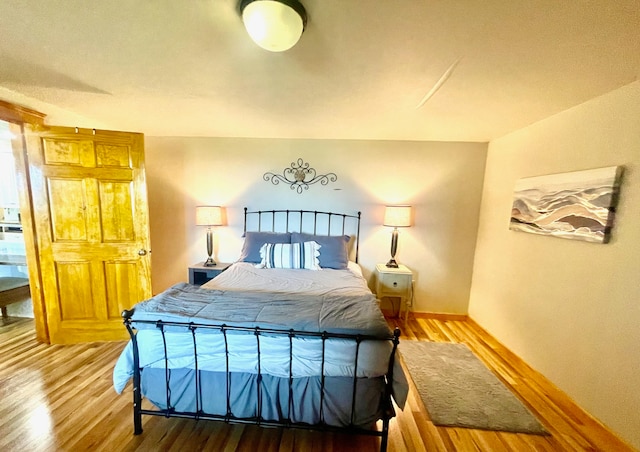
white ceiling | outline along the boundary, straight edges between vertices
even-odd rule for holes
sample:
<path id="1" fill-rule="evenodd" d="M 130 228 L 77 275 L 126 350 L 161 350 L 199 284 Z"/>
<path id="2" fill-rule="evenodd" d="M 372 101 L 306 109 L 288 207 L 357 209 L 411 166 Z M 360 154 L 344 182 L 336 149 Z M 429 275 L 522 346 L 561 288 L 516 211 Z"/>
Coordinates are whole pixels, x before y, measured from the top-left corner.
<path id="1" fill-rule="evenodd" d="M 50 123 L 141 132 L 154 136 L 201 136 L 474 141 L 488 141 L 636 80 L 640 74 L 640 0 L 302 0 L 310 19 L 299 43 L 286 53 L 269 53 L 251 42 L 243 27 L 235 0 L 1 0 L 0 5 L 0 98 L 31 107 L 50 115 Z M 420 109 L 415 107 L 453 64 L 455 68 L 440 89 Z"/>

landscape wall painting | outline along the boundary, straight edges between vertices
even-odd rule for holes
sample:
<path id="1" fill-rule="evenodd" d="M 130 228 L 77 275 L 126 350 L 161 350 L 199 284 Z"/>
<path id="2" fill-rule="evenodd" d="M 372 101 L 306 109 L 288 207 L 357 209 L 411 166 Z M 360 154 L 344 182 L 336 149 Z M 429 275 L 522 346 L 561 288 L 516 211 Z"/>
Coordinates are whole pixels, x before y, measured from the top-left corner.
<path id="1" fill-rule="evenodd" d="M 599 243 L 605 243 L 609 241 L 618 194 L 622 166 L 603 168 L 519 179 L 516 184 L 510 224 L 510 229 L 520 231 Z"/>

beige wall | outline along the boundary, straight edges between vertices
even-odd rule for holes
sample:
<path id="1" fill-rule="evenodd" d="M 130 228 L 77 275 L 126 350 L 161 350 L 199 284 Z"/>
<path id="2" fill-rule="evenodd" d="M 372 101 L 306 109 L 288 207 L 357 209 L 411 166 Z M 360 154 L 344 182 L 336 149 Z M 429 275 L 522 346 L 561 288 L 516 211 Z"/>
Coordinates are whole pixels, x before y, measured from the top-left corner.
<path id="1" fill-rule="evenodd" d="M 490 143 L 487 163 L 470 302 L 470 316 L 505 345 L 546 376 L 584 408 L 636 447 L 640 448 L 640 137 L 640 83 L 639 81 Z M 510 231 L 508 227 L 514 184 L 518 178 L 624 164 L 625 169 L 620 200 L 611 242 L 603 245 Z"/>
<path id="2" fill-rule="evenodd" d="M 159 292 L 174 283 L 187 280 L 187 266 L 206 258 L 205 229 L 194 225 L 194 207 L 199 204 L 226 205 L 230 225 L 218 229 L 215 237 L 216 261 L 231 262 L 239 256 L 242 243 L 242 208 L 261 209 L 283 208 L 342 211 L 349 213 L 363 212 L 360 262 L 369 280 L 376 263 L 389 260 L 390 230 L 381 225 L 385 203 L 409 203 L 415 207 L 415 225 L 401 230 L 397 258 L 415 271 L 416 286 L 415 309 L 419 311 L 466 313 L 470 286 L 487 144 L 319 140 L 189 138 L 146 137 L 146 153 L 152 250 L 152 275 L 154 292 Z M 339 178 L 328 186 L 314 185 L 300 195 L 283 185 L 275 186 L 261 178 L 265 172 L 279 172 L 301 157 L 320 173 L 335 172 Z"/>

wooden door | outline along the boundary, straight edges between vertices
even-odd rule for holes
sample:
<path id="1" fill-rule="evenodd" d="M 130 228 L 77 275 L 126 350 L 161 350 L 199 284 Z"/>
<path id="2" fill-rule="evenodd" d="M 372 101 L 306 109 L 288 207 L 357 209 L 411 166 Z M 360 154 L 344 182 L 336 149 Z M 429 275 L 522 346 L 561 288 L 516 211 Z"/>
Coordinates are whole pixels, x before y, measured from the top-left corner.
<path id="1" fill-rule="evenodd" d="M 151 296 L 148 218 L 144 164 L 143 138 L 141 134 L 56 127 L 48 127 L 37 131 L 25 130 L 30 192 L 32 197 L 34 233 L 41 276 L 41 288 L 50 342 L 63 344 L 89 341 L 118 340 L 128 337 L 120 316 L 123 309 Z"/>

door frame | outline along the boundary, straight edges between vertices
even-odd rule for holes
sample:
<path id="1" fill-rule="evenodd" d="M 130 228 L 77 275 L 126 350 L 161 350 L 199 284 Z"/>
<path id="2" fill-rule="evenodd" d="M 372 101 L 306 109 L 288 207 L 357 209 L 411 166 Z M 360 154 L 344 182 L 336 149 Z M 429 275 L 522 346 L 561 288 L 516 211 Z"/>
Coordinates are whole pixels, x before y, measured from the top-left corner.
<path id="1" fill-rule="evenodd" d="M 38 342 L 51 343 L 46 319 L 46 308 L 42 292 L 42 275 L 33 220 L 33 201 L 30 190 L 28 164 L 26 149 L 25 132 L 36 131 L 44 126 L 44 122 L 46 115 L 31 109 L 0 100 L 0 120 L 10 123 L 10 129 L 18 138 L 12 140 L 12 144 L 16 170 L 16 179 L 19 197 L 20 210 L 30 287 L 31 297 L 33 306 L 36 336 Z"/>

